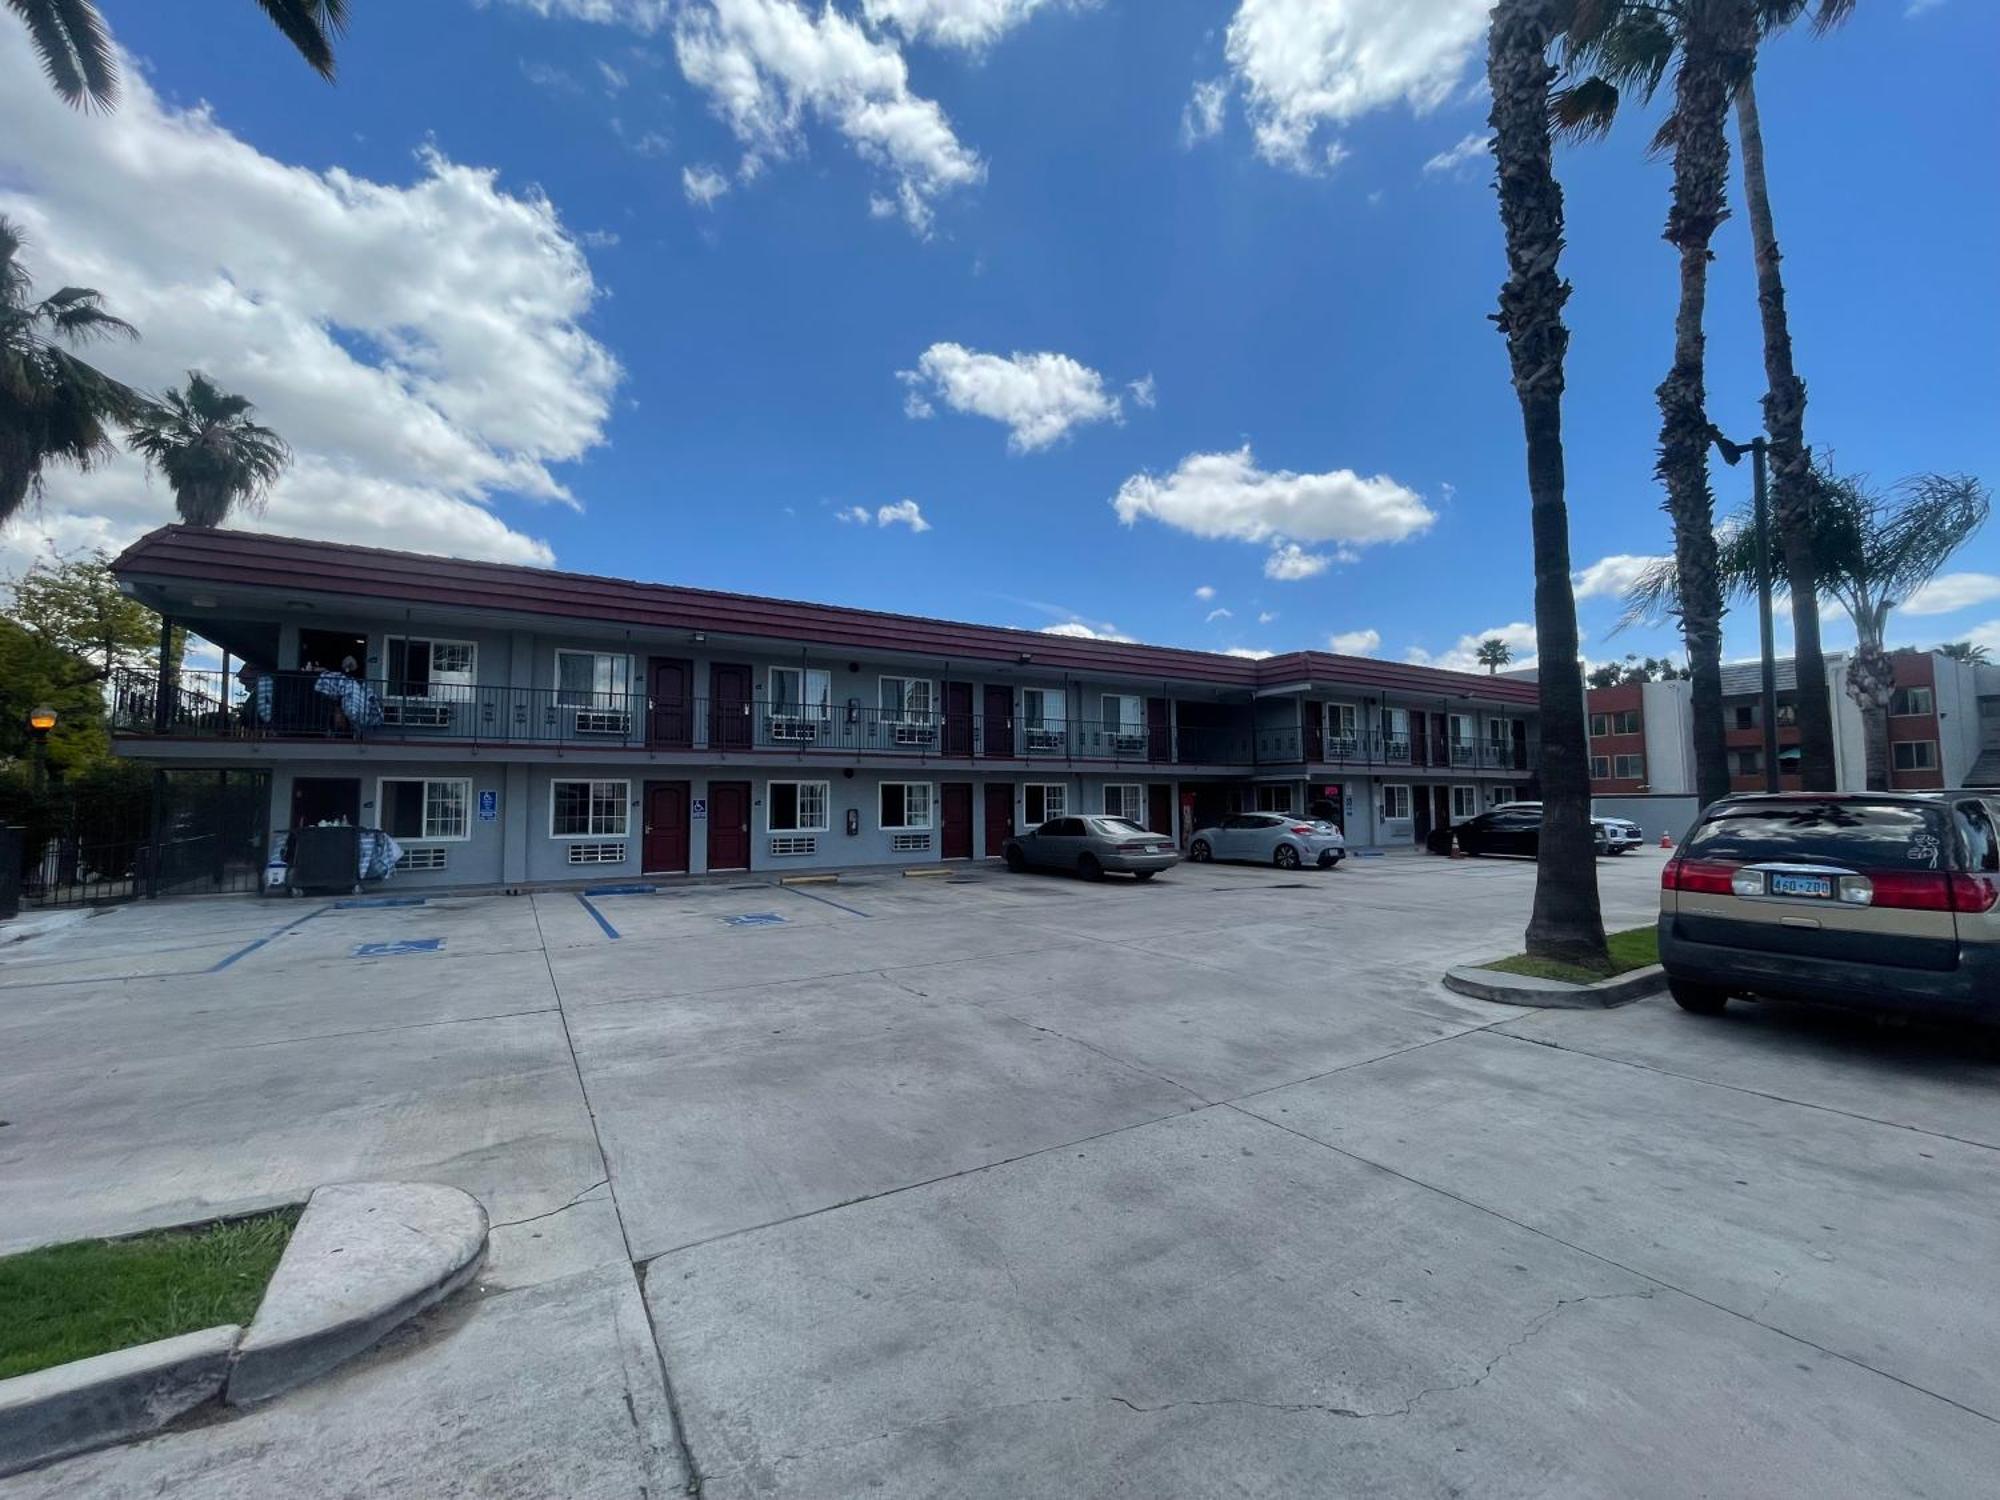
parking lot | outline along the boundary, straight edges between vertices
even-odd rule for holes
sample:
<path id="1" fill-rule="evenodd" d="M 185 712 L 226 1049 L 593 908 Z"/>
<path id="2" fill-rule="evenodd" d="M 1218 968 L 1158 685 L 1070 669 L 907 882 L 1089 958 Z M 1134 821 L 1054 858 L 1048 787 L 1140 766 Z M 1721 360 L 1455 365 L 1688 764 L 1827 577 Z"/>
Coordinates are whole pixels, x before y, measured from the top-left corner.
<path id="1" fill-rule="evenodd" d="M 1989 1292 L 2000 1233 L 2000 1062 L 1987 1039 L 1744 1003 L 1704 1020 L 1657 999 L 1609 1012 L 1515 1010 L 1449 995 L 1443 969 L 1518 949 L 1534 866 L 1391 856 L 1317 873 L 1186 864 L 1146 886 L 970 869 L 947 880 L 878 875 L 789 889 L 751 878 L 625 894 L 442 898 L 406 905 L 228 900 L 131 905 L 0 952 L 0 1250 L 295 1201 L 320 1182 L 380 1176 L 445 1180 L 479 1195 L 497 1227 L 481 1284 L 353 1367 L 268 1407 L 0 1482 L 0 1496 L 666 1496 L 698 1480 L 704 1495 L 1983 1495 L 2000 1469 L 2000 1307 Z M 1608 926 L 1651 919 L 1661 855 L 1599 861 Z"/>

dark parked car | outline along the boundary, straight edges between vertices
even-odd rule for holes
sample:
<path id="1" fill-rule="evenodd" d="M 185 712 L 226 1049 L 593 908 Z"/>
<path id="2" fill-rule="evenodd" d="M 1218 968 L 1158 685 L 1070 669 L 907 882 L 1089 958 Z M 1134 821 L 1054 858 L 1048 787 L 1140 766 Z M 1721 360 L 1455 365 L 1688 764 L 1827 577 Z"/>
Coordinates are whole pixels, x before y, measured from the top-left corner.
<path id="1" fill-rule="evenodd" d="M 1685 1010 L 1719 1014 L 1733 995 L 1748 993 L 1866 1010 L 1994 1022 L 2000 1017 L 2000 801 L 1932 794 L 1779 794 L 1726 797 L 1708 808 L 1663 872 L 1658 946 L 1673 997 Z"/>
<path id="2" fill-rule="evenodd" d="M 1054 819 L 1004 842 L 1003 856 L 1009 869 L 1018 872 L 1034 867 L 1068 870 L 1093 880 L 1109 872 L 1129 873 L 1142 882 L 1179 862 L 1179 852 L 1170 836 L 1153 833 L 1124 818 L 1109 816 L 1073 816 Z"/>
<path id="3" fill-rule="evenodd" d="M 1501 854 L 1538 857 L 1543 808 L 1539 802 L 1517 802 L 1502 805 L 1452 827 L 1448 835 L 1469 855 Z M 1624 853 L 1644 842 L 1639 828 L 1627 820 L 1595 817 L 1591 819 L 1595 851 L 1599 855 Z"/>

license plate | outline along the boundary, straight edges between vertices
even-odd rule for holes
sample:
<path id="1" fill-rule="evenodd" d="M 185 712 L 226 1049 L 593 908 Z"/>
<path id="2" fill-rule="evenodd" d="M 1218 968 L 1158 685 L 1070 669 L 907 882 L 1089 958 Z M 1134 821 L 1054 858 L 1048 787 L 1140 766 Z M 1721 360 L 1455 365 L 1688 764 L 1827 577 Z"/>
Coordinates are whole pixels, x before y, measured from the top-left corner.
<path id="1" fill-rule="evenodd" d="M 1770 878 L 1770 890 L 1773 895 L 1827 899 L 1833 895 L 1833 883 L 1831 877 L 1780 873 L 1773 873 Z"/>

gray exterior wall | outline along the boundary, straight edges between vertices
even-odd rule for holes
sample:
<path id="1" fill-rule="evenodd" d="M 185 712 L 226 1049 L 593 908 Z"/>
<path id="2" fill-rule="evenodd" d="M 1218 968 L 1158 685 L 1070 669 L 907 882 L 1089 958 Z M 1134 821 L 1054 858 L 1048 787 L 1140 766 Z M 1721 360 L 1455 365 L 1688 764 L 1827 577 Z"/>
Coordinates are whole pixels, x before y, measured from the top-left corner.
<path id="1" fill-rule="evenodd" d="M 1650 844 L 1656 844 L 1662 834 L 1671 837 L 1677 847 L 1692 827 L 1699 812 L 1699 800 L 1693 795 L 1663 794 L 1630 794 L 1592 798 L 1593 815 L 1626 819 L 1639 825 Z"/>

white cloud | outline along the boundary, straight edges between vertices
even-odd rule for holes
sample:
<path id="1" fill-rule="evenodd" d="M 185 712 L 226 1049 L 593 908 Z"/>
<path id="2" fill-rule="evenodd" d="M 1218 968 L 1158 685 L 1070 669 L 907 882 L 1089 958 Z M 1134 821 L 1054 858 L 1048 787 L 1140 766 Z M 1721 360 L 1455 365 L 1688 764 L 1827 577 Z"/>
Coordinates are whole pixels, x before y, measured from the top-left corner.
<path id="1" fill-rule="evenodd" d="M 1411 663 L 1469 672 L 1485 672 L 1485 668 L 1477 660 L 1477 649 L 1483 641 L 1497 637 L 1513 649 L 1513 657 L 1502 670 L 1530 669 L 1537 665 L 1536 629 L 1532 624 L 1514 622 L 1461 636 L 1450 650 L 1434 656 L 1420 647 L 1410 647 L 1404 658 Z"/>
<path id="2" fill-rule="evenodd" d="M 1233 618 L 1233 612 L 1225 607 L 1218 607 L 1209 611 L 1205 618 L 1205 623 L 1213 623 L 1217 621 Z"/>
<path id="3" fill-rule="evenodd" d="M 1976 645 L 1983 645 L 1995 658 L 2000 658 L 2000 618 L 1975 627 L 1964 637 Z"/>
<path id="4" fill-rule="evenodd" d="M 1219 134 L 1224 124 L 1229 91 L 1229 82 L 1226 76 L 1214 79 L 1196 82 L 1181 118 L 1181 140 L 1184 147 L 1190 148 Z"/>
<path id="5" fill-rule="evenodd" d="M 894 504 L 886 504 L 879 507 L 876 513 L 877 524 L 884 528 L 899 524 L 907 526 L 913 533 L 923 533 L 931 529 L 930 523 L 924 518 L 917 502 L 906 498 Z"/>
<path id="6" fill-rule="evenodd" d="M 1299 581 L 1321 574 L 1330 565 L 1332 558 L 1325 554 L 1308 553 L 1295 543 L 1285 543 L 1274 548 L 1265 560 L 1263 572 L 1266 577 L 1278 581 Z"/>
<path id="7" fill-rule="evenodd" d="M 626 88 L 629 82 L 629 77 L 624 71 L 600 59 L 597 63 L 600 76 L 607 92 L 614 95 Z"/>
<path id="8" fill-rule="evenodd" d="M 675 0 L 511 0 L 512 4 L 546 18 L 557 17 L 608 24 L 615 23 L 650 32 L 663 26 L 671 12 Z M 486 0 L 475 0 L 475 4 L 484 4 Z"/>
<path id="9" fill-rule="evenodd" d="M 1122 642 L 1132 642 L 1135 638 L 1119 632 L 1113 627 L 1107 625 L 1093 626 L 1080 621 L 1069 621 L 1041 627 L 1039 632 L 1061 637 Z"/>
<path id="10" fill-rule="evenodd" d="M 1267 625 L 1276 621 L 1279 617 L 1277 611 L 1262 611 L 1257 615 L 1257 620 L 1260 625 Z"/>
<path id="11" fill-rule="evenodd" d="M 978 52 L 1031 18 L 1034 13 L 1052 5 L 1082 8 L 1095 0 L 862 0 L 861 7 L 869 22 L 878 27 L 892 26 L 909 39 Z"/>
<path id="12" fill-rule="evenodd" d="M 1066 355 L 1049 352 L 1003 356 L 970 350 L 954 343 L 935 343 L 922 354 L 915 369 L 897 372 L 909 388 L 904 407 L 909 416 L 921 418 L 933 414 L 928 397 L 934 396 L 952 410 L 1000 421 L 1010 428 L 1009 447 L 1025 453 L 1047 448 L 1077 425 L 1122 418 L 1119 399 L 1106 393 L 1102 375 Z"/>
<path id="13" fill-rule="evenodd" d="M 1196 588 L 1193 592 L 1194 597 L 1198 600 L 1205 602 L 1213 600 L 1216 596 L 1217 591 L 1213 586 L 1204 584 Z"/>
<path id="14" fill-rule="evenodd" d="M 1368 656 L 1379 650 L 1382 638 L 1378 630 L 1372 628 L 1336 633 L 1328 637 L 1328 648 L 1337 655 Z"/>
<path id="15" fill-rule="evenodd" d="M 707 95 L 712 109 L 757 161 L 789 159 L 803 148 L 803 123 L 808 116 L 830 127 L 894 182 L 893 195 L 906 222 L 918 234 L 928 234 L 935 201 L 945 193 L 982 182 L 986 168 L 976 153 L 960 142 L 940 105 L 911 92 L 907 66 L 898 48 L 829 4 L 813 14 L 793 0 L 690 0 L 673 22 L 674 49 L 684 77 Z"/>
<path id="16" fill-rule="evenodd" d="M 871 525 L 873 518 L 872 513 L 864 506 L 854 505 L 836 510 L 834 514 L 836 520 L 844 524 Z"/>
<path id="17" fill-rule="evenodd" d="M 1150 373 L 1128 383 L 1127 387 L 1136 405 L 1147 410 L 1155 407 L 1157 402 L 1157 393 L 1155 377 Z"/>
<path id="18" fill-rule="evenodd" d="M 731 190 L 729 180 L 716 168 L 706 165 L 685 166 L 681 173 L 684 193 L 689 203 L 698 207 L 707 208 Z"/>
<path id="19" fill-rule="evenodd" d="M 92 351 L 108 371 L 144 388 L 161 389 L 196 367 L 251 400 L 297 452 L 295 468 L 274 488 L 266 515 L 243 524 L 345 540 L 529 562 L 553 560 L 547 543 L 512 529 L 486 507 L 499 494 L 575 503 L 550 466 L 579 459 L 601 441 L 620 368 L 583 326 L 597 293 L 584 252 L 542 195 L 503 191 L 494 173 L 423 150 L 405 186 L 285 165 L 236 138 L 206 109 L 179 111 L 160 102 L 138 61 L 126 58 L 121 107 L 112 115 L 80 117 L 48 91 L 20 27 L 0 27 L 0 98 L 7 101 L 7 130 L 0 133 L 0 211 L 23 224 L 37 286 L 95 285 L 145 336 Z M 48 506 L 54 515 L 111 517 L 126 536 L 170 518 L 170 493 L 127 459 L 90 474 L 52 473 Z"/>
<path id="20" fill-rule="evenodd" d="M 1337 129 L 1372 111 L 1402 102 L 1420 116 L 1450 100 L 1484 33 L 1490 0 L 1243 0 L 1228 28 L 1225 53 L 1244 95 L 1259 155 L 1274 164 L 1309 173 L 1337 164 L 1344 151 L 1338 141 L 1322 146 L 1317 138 L 1323 128 Z"/>
<path id="21" fill-rule="evenodd" d="M 1220 654 L 1231 657 L 1248 660 L 1257 661 L 1269 659 L 1274 655 L 1273 651 L 1262 649 L 1238 647 L 1230 647 Z"/>
<path id="22" fill-rule="evenodd" d="M 1366 478 L 1344 469 L 1315 474 L 1260 470 L 1248 445 L 1234 452 L 1191 454 L 1164 478 L 1144 473 L 1127 478 L 1112 503 L 1121 521 L 1131 526 L 1143 515 L 1197 536 L 1283 544 L 1286 539 L 1363 544 L 1406 539 L 1427 529 L 1436 518 L 1419 495 L 1384 474 Z"/>
<path id="23" fill-rule="evenodd" d="M 1660 557 L 1647 555 L 1615 554 L 1604 557 L 1575 574 L 1573 579 L 1574 597 L 1579 601 L 1596 597 L 1620 598 L 1649 569 L 1661 561 Z"/>
<path id="24" fill-rule="evenodd" d="M 1918 589 L 1899 608 L 1904 615 L 1938 615 L 1952 613 L 2000 598 L 2000 575 L 1969 572 L 1940 575 Z"/>
<path id="25" fill-rule="evenodd" d="M 1939 8 L 1944 4 L 1946 0 L 1907 0 L 1903 13 L 1906 19 L 1913 19 Z"/>
<path id="26" fill-rule="evenodd" d="M 1484 132 L 1472 132 L 1464 136 L 1453 146 L 1431 157 L 1424 164 L 1422 171 L 1428 175 L 1451 173 L 1488 155 L 1490 150 L 1489 138 Z"/>

